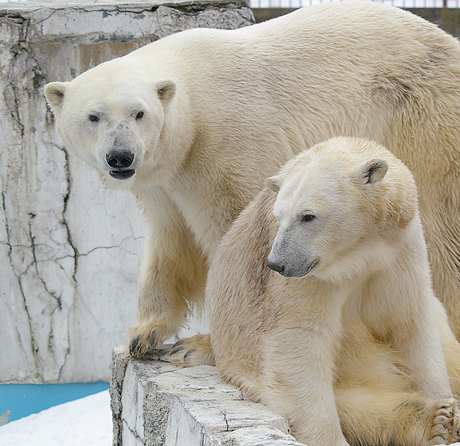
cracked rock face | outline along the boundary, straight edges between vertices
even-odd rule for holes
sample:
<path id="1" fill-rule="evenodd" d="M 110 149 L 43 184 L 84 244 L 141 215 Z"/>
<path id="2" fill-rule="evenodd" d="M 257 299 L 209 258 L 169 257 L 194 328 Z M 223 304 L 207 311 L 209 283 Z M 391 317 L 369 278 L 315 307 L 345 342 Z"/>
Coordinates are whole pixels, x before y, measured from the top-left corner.
<path id="1" fill-rule="evenodd" d="M 1 304 L 0 319 L 3 343 L 0 353 L 0 382 L 62 382 L 108 380 L 111 349 L 123 341 L 124 332 L 134 323 L 137 301 L 136 290 L 143 243 L 142 219 L 132 196 L 126 192 L 106 190 L 100 183 L 96 173 L 65 150 L 56 135 L 53 120 L 43 96 L 43 87 L 49 81 L 70 79 L 98 63 L 124 54 L 142 45 L 182 29 L 200 26 L 234 28 L 249 24 L 253 18 L 249 8 L 221 3 L 203 5 L 182 3 L 179 11 L 164 4 L 158 7 L 151 2 L 116 6 L 80 3 L 74 7 L 50 3 L 27 3 L 3 4 L 0 8 L 0 106 L 0 295 Z"/>

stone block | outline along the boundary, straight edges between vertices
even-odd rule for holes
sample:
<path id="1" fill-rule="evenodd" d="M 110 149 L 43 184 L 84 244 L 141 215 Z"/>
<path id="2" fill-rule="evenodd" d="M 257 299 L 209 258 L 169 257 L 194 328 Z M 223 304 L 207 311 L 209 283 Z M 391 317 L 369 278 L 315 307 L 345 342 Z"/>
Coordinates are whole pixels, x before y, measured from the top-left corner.
<path id="1" fill-rule="evenodd" d="M 269 410 L 264 406 L 244 399 L 240 391 L 236 388 L 220 381 L 216 367 L 202 366 L 180 369 L 160 359 L 168 350 L 157 350 L 147 360 L 122 360 L 121 348 L 116 348 L 113 353 L 113 370 L 111 388 L 112 407 L 114 418 L 114 446 L 140 445 L 145 446 L 246 446 L 254 445 L 275 446 L 293 446 L 300 445 L 289 434 L 289 427 L 285 419 Z"/>

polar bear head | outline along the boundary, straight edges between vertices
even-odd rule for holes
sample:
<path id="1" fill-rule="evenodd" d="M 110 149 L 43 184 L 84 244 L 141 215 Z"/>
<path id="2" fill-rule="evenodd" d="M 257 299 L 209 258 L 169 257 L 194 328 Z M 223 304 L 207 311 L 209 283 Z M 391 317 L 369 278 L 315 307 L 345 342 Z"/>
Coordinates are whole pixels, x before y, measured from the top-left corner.
<path id="1" fill-rule="evenodd" d="M 340 280 L 347 276 L 362 275 L 364 269 L 377 269 L 391 260 L 399 248 L 403 232 L 418 213 L 416 187 L 410 171 L 385 148 L 370 140 L 340 137 L 320 144 L 300 154 L 284 166 L 279 174 L 267 180 L 267 186 L 278 193 L 273 212 L 279 227 L 268 261 L 268 266 L 286 277 L 300 277 L 310 274 L 325 280 Z"/>
<path id="2" fill-rule="evenodd" d="M 165 108 L 175 95 L 176 86 L 173 80 L 159 80 L 153 81 L 140 71 L 127 66 L 119 59 L 115 59 L 87 71 L 70 82 L 53 82 L 46 85 L 45 96 L 56 120 L 57 131 L 64 145 L 98 170 L 102 179 L 112 187 L 121 181 L 130 179 L 146 162 L 152 168 L 159 164 L 168 164 L 163 160 L 159 160 L 155 152 L 165 120 Z"/>

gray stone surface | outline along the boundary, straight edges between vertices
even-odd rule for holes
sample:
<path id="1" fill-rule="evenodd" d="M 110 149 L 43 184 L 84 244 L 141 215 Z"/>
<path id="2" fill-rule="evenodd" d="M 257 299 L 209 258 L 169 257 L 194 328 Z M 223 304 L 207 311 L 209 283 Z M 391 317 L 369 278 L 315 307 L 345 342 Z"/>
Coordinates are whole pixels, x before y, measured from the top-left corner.
<path id="1" fill-rule="evenodd" d="M 106 60 L 119 56 L 166 35 L 192 27 L 236 28 L 250 24 L 253 19 L 252 12 L 241 2 L 210 1 L 151 2 L 147 1 L 117 3 L 107 2 L 37 2 L 0 4 L 0 181 L 0 297 L 3 346 L 0 350 L 0 382 L 64 382 L 110 380 L 110 353 L 114 345 L 121 343 L 125 332 L 134 321 L 137 303 L 136 288 L 143 241 L 142 219 L 131 195 L 103 188 L 95 172 L 68 153 L 57 137 L 52 117 L 46 106 L 42 88 L 49 81 L 65 81 Z"/>
<path id="2" fill-rule="evenodd" d="M 166 350 L 156 350 L 149 359 L 125 361 L 122 357 L 120 348 L 116 348 L 113 353 L 113 376 L 111 386 L 112 409 L 114 418 L 114 446 L 241 446 L 293 446 L 300 445 L 288 434 L 289 428 L 285 419 L 259 404 L 244 400 L 239 390 L 220 381 L 215 367 L 201 366 L 182 369 L 160 360 Z"/>

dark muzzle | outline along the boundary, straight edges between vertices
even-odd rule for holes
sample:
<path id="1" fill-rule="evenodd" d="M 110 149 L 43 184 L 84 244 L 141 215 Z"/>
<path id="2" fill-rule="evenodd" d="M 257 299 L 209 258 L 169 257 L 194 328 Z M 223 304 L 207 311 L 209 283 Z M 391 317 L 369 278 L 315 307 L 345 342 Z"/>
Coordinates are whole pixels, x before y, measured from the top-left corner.
<path id="1" fill-rule="evenodd" d="M 113 169 L 108 173 L 114 178 L 120 180 L 128 179 L 134 175 L 135 171 L 134 169 L 130 169 L 134 159 L 134 155 L 128 151 L 123 151 L 113 150 L 108 153 L 106 159 L 108 165 Z"/>

